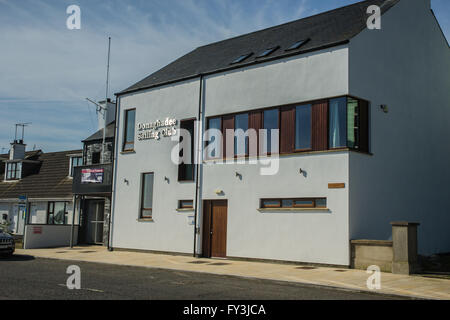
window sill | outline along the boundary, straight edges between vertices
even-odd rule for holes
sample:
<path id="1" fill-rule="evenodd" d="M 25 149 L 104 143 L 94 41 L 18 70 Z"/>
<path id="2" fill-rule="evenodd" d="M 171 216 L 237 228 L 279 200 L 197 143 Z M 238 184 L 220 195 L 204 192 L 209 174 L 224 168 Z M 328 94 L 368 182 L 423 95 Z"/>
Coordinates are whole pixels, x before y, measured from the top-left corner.
<path id="1" fill-rule="evenodd" d="M 137 153 L 136 152 L 135 150 L 126 150 L 119 153 L 122 155 L 133 154 Z"/>
<path id="2" fill-rule="evenodd" d="M 330 209 L 326 208 L 259 208 L 258 211 L 263 213 L 270 212 L 320 212 L 329 213 L 331 212 Z"/>
<path id="3" fill-rule="evenodd" d="M 136 220 L 139 222 L 143 222 L 141 223 L 148 222 L 154 222 L 153 218 L 141 218 Z"/>
<path id="4" fill-rule="evenodd" d="M 193 208 L 188 208 L 184 209 L 176 209 L 177 212 L 195 212 L 195 209 Z"/>

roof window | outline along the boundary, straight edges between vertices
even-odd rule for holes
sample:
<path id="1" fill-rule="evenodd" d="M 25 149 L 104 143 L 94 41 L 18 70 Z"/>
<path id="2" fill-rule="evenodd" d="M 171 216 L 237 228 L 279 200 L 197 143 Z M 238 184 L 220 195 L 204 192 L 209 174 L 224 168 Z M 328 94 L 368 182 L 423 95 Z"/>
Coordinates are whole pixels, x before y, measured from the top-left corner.
<path id="1" fill-rule="evenodd" d="M 266 57 L 276 51 L 279 47 L 280 46 L 275 46 L 277 47 L 274 47 L 267 49 L 260 53 L 257 57 L 258 58 Z"/>
<path id="2" fill-rule="evenodd" d="M 308 39 L 304 40 L 300 40 L 294 43 L 293 45 L 286 49 L 286 51 L 289 51 L 298 49 L 307 42 L 310 40 Z"/>
<path id="3" fill-rule="evenodd" d="M 231 64 L 235 64 L 240 63 L 247 59 L 248 58 L 252 55 L 254 54 L 252 53 L 248 53 L 243 55 L 242 55 L 238 57 L 238 58 L 231 62 Z"/>

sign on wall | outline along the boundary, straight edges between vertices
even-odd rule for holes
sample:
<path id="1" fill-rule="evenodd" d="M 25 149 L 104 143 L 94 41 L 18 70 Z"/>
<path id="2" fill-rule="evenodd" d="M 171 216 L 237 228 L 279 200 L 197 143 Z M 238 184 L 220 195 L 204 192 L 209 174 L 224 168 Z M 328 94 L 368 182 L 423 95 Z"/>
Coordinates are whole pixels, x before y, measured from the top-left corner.
<path id="1" fill-rule="evenodd" d="M 177 119 L 167 118 L 164 121 L 158 120 L 154 122 L 146 123 L 137 123 L 138 137 L 138 141 L 149 140 L 159 140 L 163 137 L 171 137 L 176 135 L 177 131 L 176 127 L 178 123 Z"/>
<path id="2" fill-rule="evenodd" d="M 82 169 L 81 179 L 81 183 L 84 184 L 89 184 L 93 183 L 95 184 L 99 184 L 103 183 L 104 171 L 104 169 Z"/>

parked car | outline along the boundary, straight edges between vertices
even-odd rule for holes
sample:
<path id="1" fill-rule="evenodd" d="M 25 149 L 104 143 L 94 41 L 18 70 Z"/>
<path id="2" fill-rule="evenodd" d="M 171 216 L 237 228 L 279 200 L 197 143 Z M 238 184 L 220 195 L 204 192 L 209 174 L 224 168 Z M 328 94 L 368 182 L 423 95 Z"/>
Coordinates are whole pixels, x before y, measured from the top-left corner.
<path id="1" fill-rule="evenodd" d="M 6 256 L 10 256 L 14 253 L 15 249 L 15 242 L 13 236 L 5 232 L 4 231 L 4 230 L 0 228 L 0 254 Z"/>

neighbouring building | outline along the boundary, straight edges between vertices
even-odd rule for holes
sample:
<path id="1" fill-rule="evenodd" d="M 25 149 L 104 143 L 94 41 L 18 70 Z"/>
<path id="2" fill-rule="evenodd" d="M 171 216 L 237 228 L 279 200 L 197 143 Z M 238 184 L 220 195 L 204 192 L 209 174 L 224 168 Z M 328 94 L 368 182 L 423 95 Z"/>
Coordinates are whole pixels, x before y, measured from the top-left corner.
<path id="1" fill-rule="evenodd" d="M 448 138 L 450 134 L 450 52 L 448 44 L 431 9 L 430 0 L 369 0 L 263 30 L 200 47 L 125 90 L 117 94 L 116 134 L 110 246 L 114 248 L 190 254 L 198 256 L 277 260 L 349 266 L 350 262 L 350 240 L 355 239 L 390 239 L 392 221 L 413 221 L 422 223 L 419 230 L 419 253 L 426 254 L 450 251 L 449 189 L 445 182 L 450 179 Z M 259 146 L 256 155 L 248 150 L 248 142 L 241 148 L 225 148 L 237 139 L 227 135 L 221 149 L 204 157 L 198 146 L 203 146 L 202 136 L 207 129 L 216 129 L 224 133 L 239 129 L 270 130 L 265 134 L 256 136 Z M 181 129 L 194 133 L 192 158 L 202 158 L 198 165 L 186 161 L 180 165 L 171 160 L 177 141 L 173 139 Z M 252 164 L 251 160 L 276 159 L 272 144 L 277 135 L 279 129 L 279 169 L 276 175 L 261 175 L 264 163 Z M 367 29 L 367 7 L 378 5 L 382 11 L 380 31 Z"/>
<path id="2" fill-rule="evenodd" d="M 82 150 L 45 153 L 40 150 L 26 152 L 26 146 L 22 140 L 12 142 L 10 153 L 0 156 L 0 214 L 1 222 L 9 225 L 9 231 L 19 236 L 23 236 L 29 240 L 33 247 L 61 246 L 69 244 L 74 208 L 72 189 L 72 178 L 74 167 L 81 162 Z"/>
<path id="3" fill-rule="evenodd" d="M 83 141 L 84 146 L 83 151 L 83 165 L 74 169 L 73 192 L 77 200 L 80 204 L 81 214 L 80 214 L 78 242 L 84 244 L 92 244 L 108 246 L 112 185 L 112 171 L 115 141 L 115 103 L 108 100 L 107 109 L 106 122 L 103 118 L 103 114 L 99 113 L 99 130 L 95 133 Z M 107 124 L 106 129 L 104 134 L 105 123 Z M 103 147 L 103 139 L 105 139 L 105 144 Z M 105 105 L 104 101 L 99 104 Z"/>

